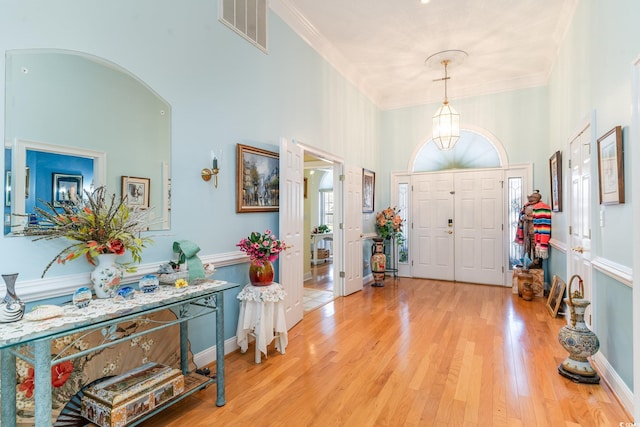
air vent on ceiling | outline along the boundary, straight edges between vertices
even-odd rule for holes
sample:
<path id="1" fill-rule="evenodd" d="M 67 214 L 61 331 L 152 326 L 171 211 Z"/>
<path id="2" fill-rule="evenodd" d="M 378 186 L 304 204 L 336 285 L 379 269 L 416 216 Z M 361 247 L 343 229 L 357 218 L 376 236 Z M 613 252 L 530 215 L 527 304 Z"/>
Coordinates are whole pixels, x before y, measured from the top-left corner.
<path id="1" fill-rule="evenodd" d="M 222 0 L 220 3 L 220 21 L 235 31 L 261 50 L 267 53 L 267 19 L 268 11 L 267 0 Z"/>

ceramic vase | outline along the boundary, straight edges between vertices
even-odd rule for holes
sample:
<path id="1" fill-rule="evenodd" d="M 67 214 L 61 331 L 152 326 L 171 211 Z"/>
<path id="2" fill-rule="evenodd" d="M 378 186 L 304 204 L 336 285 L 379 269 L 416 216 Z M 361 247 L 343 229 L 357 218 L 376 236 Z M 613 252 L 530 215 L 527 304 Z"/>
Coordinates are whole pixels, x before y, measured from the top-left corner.
<path id="1" fill-rule="evenodd" d="M 101 254 L 97 256 L 98 264 L 90 275 L 94 290 L 97 298 L 110 298 L 116 295 L 122 276 L 122 271 L 119 265 L 115 262 L 117 254 Z"/>
<path id="2" fill-rule="evenodd" d="M 532 286 L 533 279 L 533 275 L 527 270 L 523 270 L 518 276 L 518 287 L 521 288 L 521 297 L 525 300 L 530 302 L 533 298 L 534 292 Z"/>
<path id="3" fill-rule="evenodd" d="M 273 283 L 274 275 L 274 271 L 273 264 L 269 261 L 257 262 L 259 261 L 251 260 L 249 268 L 249 273 L 250 283 L 254 286 L 268 286 Z"/>
<path id="4" fill-rule="evenodd" d="M 584 383 L 598 383 L 600 378 L 597 373 L 590 364 L 588 358 L 596 353 L 599 349 L 599 340 L 596 334 L 589 329 L 584 320 L 585 309 L 590 305 L 590 301 L 584 298 L 583 282 L 579 275 L 573 275 L 569 283 L 568 292 L 568 298 L 563 299 L 570 309 L 571 316 L 567 324 L 559 331 L 558 336 L 559 342 L 569 353 L 569 357 L 559 365 L 558 370 L 560 374 L 574 381 Z M 577 278 L 579 281 L 579 290 L 572 295 L 571 288 L 573 280 Z"/>
<path id="5" fill-rule="evenodd" d="M 384 252 L 384 239 L 380 238 L 373 238 L 374 243 L 372 246 L 372 254 L 370 262 L 371 266 L 372 273 L 374 280 L 372 286 L 376 287 L 380 287 L 385 286 L 383 282 L 385 277 L 386 263 L 386 256 Z"/>
<path id="6" fill-rule="evenodd" d="M 15 292 L 15 284 L 19 273 L 14 273 L 12 274 L 3 274 L 2 277 L 6 286 L 6 294 L 0 305 L 0 323 L 9 323 L 21 320 L 24 314 L 25 305 L 17 296 Z"/>

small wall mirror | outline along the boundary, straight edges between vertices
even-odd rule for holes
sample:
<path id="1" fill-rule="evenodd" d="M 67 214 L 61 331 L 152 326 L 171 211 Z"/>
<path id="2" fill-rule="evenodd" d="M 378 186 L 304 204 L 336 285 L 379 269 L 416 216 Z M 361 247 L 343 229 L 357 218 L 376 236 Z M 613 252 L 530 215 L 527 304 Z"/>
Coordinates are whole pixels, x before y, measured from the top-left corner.
<path id="1" fill-rule="evenodd" d="M 122 197 L 123 182 L 132 180 L 144 182 L 148 197 L 150 230 L 170 229 L 170 138 L 171 112 L 169 104 L 135 76 L 117 65 L 97 57 L 77 52 L 46 49 L 9 50 L 6 54 L 5 173 L 4 233 L 9 235 L 23 224 L 27 217 L 13 215 L 33 212 L 33 208 L 40 205 L 40 200 L 55 202 L 56 197 L 63 197 L 69 185 L 74 191 L 91 190 L 105 184 L 109 192 Z"/>

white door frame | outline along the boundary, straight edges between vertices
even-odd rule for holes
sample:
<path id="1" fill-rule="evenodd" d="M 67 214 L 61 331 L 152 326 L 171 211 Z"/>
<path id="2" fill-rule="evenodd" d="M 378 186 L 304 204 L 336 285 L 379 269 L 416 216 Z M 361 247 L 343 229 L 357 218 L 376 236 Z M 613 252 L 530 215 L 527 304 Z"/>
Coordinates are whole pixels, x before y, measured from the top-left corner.
<path id="1" fill-rule="evenodd" d="M 584 296 L 592 302 L 585 315 L 585 323 L 590 326 L 593 322 L 592 313 L 597 303 L 592 286 L 592 262 L 593 254 L 591 248 L 595 246 L 593 239 L 597 239 L 597 233 L 594 233 L 593 238 L 588 239 L 587 245 L 577 243 L 573 241 L 570 229 L 574 215 L 573 196 L 573 168 L 568 166 L 565 180 L 566 184 L 568 205 L 567 214 L 566 240 L 568 244 L 568 250 L 566 256 L 567 288 L 570 284 L 570 278 L 578 273 L 584 282 Z M 573 161 L 571 153 L 571 142 L 578 138 L 582 132 L 588 132 L 583 136 L 590 148 L 589 157 L 589 171 L 590 179 L 588 195 L 590 199 L 588 205 L 588 229 L 593 231 L 593 195 L 594 189 L 593 180 L 597 178 L 597 162 L 593 160 L 597 150 L 592 150 L 596 138 L 595 119 L 595 110 L 586 117 L 580 121 L 579 125 L 568 139 L 566 144 L 569 161 Z M 578 246 L 586 246 L 583 253 L 577 253 Z"/>
<path id="2" fill-rule="evenodd" d="M 505 184 L 509 177 L 523 177 L 523 197 L 525 197 L 532 188 L 533 178 L 533 165 L 530 163 L 513 164 L 497 168 L 503 170 L 503 177 Z M 426 172 L 392 172 L 390 182 L 390 198 L 392 205 L 397 203 L 397 194 L 396 190 L 397 184 L 404 182 L 411 182 L 411 176 Z M 508 228 L 504 227 L 503 237 L 504 243 L 503 255 L 504 265 L 506 266 L 502 285 L 509 286 L 514 271 L 510 269 L 509 256 L 509 237 Z M 505 223 L 508 216 L 508 190 L 507 185 L 503 185 L 503 203 L 504 205 L 503 216 Z M 413 221 L 412 213 L 413 209 L 411 202 L 412 198 L 409 196 L 409 204 L 407 216 L 407 233 L 411 234 L 411 225 Z M 405 270 L 405 276 L 412 276 L 410 264 Z M 433 171 L 440 173 L 445 171 Z M 471 169 L 475 171 L 481 169 Z M 523 199 L 522 204 L 525 204 Z"/>
<path id="3" fill-rule="evenodd" d="M 640 142 L 640 55 L 634 61 L 632 67 L 631 80 L 632 92 L 631 96 L 632 100 L 630 134 L 629 138 L 630 156 L 629 164 L 634 165 L 640 165 L 640 149 L 638 149 Z M 636 385 L 633 398 L 633 418 L 640 421 L 640 385 L 640 367 L 635 362 L 633 376 L 635 386 Z M 640 273 L 640 227 L 636 224 L 632 227 L 633 245 L 633 252 L 632 271 Z M 633 325 L 640 325 L 640 291 L 633 282 L 632 303 Z M 633 351 L 637 358 L 640 353 L 640 327 L 633 327 Z M 636 170 L 631 169 L 631 173 L 632 189 L 634 189 L 634 198 L 638 193 L 638 189 L 640 189 L 640 173 Z M 633 213 L 632 218 L 640 218 L 640 203 L 634 201 L 632 209 Z"/>
<path id="4" fill-rule="evenodd" d="M 342 158 L 317 148 L 310 146 L 298 141 L 295 141 L 297 145 L 303 149 L 303 154 L 307 153 L 313 156 L 333 163 L 334 187 L 334 218 L 333 243 L 332 247 L 333 253 L 333 289 L 334 297 L 345 296 L 344 283 L 344 277 L 339 273 L 345 271 L 344 238 L 344 230 L 340 229 L 336 225 L 344 223 L 344 199 L 343 182 L 339 178 L 343 174 L 344 162 Z M 302 230 L 302 232 L 310 232 L 310 230 Z"/>

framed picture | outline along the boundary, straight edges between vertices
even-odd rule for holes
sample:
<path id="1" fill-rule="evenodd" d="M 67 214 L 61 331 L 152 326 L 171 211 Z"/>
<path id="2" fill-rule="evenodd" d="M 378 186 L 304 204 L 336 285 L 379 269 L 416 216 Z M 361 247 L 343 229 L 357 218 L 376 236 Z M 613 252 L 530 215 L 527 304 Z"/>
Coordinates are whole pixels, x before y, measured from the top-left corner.
<path id="1" fill-rule="evenodd" d="M 10 207 L 11 205 L 11 187 L 12 183 L 11 178 L 11 170 L 7 170 L 5 173 L 5 206 Z"/>
<path id="2" fill-rule="evenodd" d="M 121 176 L 121 192 L 122 198 L 129 207 L 149 208 L 150 199 L 150 178 L 145 178 L 126 176 Z"/>
<path id="3" fill-rule="evenodd" d="M 237 144 L 236 173 L 236 213 L 261 212 L 275 212 L 279 210 L 279 157 L 277 153 L 239 144 Z"/>
<path id="4" fill-rule="evenodd" d="M 550 315 L 555 318 L 557 315 L 558 311 L 563 299 L 566 286 L 566 283 L 556 275 L 554 275 L 553 281 L 548 298 L 546 305 Z"/>
<path id="5" fill-rule="evenodd" d="M 370 213 L 374 211 L 375 189 L 375 172 L 363 168 L 362 185 L 362 213 Z"/>
<path id="6" fill-rule="evenodd" d="M 617 204 L 624 203 L 624 167 L 622 137 L 622 131 L 620 126 L 617 126 L 597 140 L 598 146 L 598 166 L 599 186 L 600 204 Z"/>
<path id="7" fill-rule="evenodd" d="M 561 152 L 557 150 L 551 157 L 549 161 L 550 169 L 551 195 L 551 207 L 553 212 L 562 212 L 562 161 Z"/>
<path id="8" fill-rule="evenodd" d="M 53 193 L 52 197 L 54 206 L 62 206 L 62 205 L 77 201 L 82 198 L 83 186 L 83 175 L 77 175 L 57 173 L 53 173 Z"/>

